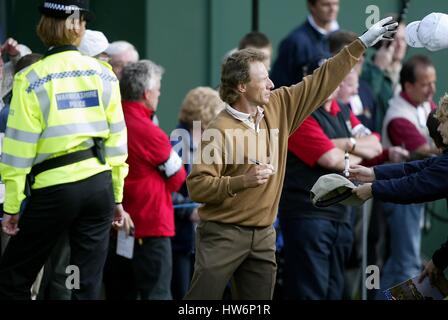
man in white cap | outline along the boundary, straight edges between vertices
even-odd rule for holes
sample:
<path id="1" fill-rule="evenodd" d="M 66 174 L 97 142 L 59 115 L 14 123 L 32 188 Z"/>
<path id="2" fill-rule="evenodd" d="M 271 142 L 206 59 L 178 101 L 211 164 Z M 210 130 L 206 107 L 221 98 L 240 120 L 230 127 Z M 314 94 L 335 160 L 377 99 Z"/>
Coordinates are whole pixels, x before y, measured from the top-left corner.
<path id="1" fill-rule="evenodd" d="M 101 32 L 87 29 L 84 34 L 82 41 L 78 48 L 81 53 L 88 56 L 98 58 L 102 60 L 107 60 L 107 55 L 105 52 L 109 47 L 109 42 L 105 35 Z"/>

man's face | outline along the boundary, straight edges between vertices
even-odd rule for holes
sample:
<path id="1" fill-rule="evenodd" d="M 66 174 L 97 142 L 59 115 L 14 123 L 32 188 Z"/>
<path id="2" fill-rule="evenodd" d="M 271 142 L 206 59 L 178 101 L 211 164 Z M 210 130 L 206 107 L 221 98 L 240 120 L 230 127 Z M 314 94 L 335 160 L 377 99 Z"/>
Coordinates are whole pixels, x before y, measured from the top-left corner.
<path id="1" fill-rule="evenodd" d="M 110 58 L 109 63 L 110 63 L 112 67 L 114 72 L 119 79 L 121 78 L 121 74 L 124 67 L 128 64 L 138 62 L 135 58 L 135 54 L 130 50 L 127 51 L 122 53 L 118 55 L 112 56 Z"/>
<path id="2" fill-rule="evenodd" d="M 342 81 L 338 95 L 338 99 L 345 103 L 349 103 L 351 97 L 358 94 L 359 78 L 358 73 L 354 70 L 348 74 L 346 78 Z"/>
<path id="3" fill-rule="evenodd" d="M 437 130 L 439 132 L 443 139 L 443 143 L 446 145 L 448 145 L 448 118 L 442 118 L 444 119 L 439 119 L 440 123 Z"/>
<path id="4" fill-rule="evenodd" d="M 265 65 L 268 71 L 271 69 L 271 64 L 272 50 L 272 46 L 269 46 L 261 48 L 257 48 L 249 46 L 248 48 L 253 48 L 258 50 L 262 52 L 266 57 L 266 58 L 263 62 Z"/>
<path id="5" fill-rule="evenodd" d="M 156 81 L 155 86 L 151 89 L 150 90 L 146 90 L 145 95 L 145 103 L 147 107 L 155 112 L 157 111 L 157 109 L 159 101 L 159 97 L 161 93 L 160 91 L 161 87 L 161 80 L 159 77 Z"/>
<path id="6" fill-rule="evenodd" d="M 415 83 L 405 83 L 405 91 L 413 102 L 418 105 L 428 101 L 432 100 L 436 90 L 436 72 L 434 66 L 424 66 L 418 65 L 415 71 L 416 79 Z"/>
<path id="7" fill-rule="evenodd" d="M 248 101 L 254 106 L 259 106 L 268 104 L 270 99 L 271 91 L 274 87 L 273 83 L 270 79 L 265 64 L 259 61 L 254 61 L 250 65 L 249 73 L 251 81 L 244 86 L 246 90 L 243 94 Z"/>
<path id="8" fill-rule="evenodd" d="M 393 57 L 393 61 L 401 61 L 403 60 L 407 50 L 407 44 L 405 38 L 405 26 L 401 23 L 398 28 L 393 41 L 394 51 Z"/>
<path id="9" fill-rule="evenodd" d="M 339 0 L 318 0 L 314 6 L 310 5 L 309 8 L 312 15 L 314 19 L 319 21 L 323 23 L 329 23 L 337 20 L 339 9 Z"/>

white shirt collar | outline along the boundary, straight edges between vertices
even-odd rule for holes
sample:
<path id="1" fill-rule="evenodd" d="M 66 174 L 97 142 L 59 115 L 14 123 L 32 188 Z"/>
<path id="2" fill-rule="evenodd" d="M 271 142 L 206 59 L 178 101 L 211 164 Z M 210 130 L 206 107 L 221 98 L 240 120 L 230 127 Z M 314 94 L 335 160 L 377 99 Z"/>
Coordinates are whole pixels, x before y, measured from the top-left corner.
<path id="1" fill-rule="evenodd" d="M 331 22 L 330 29 L 329 31 L 326 30 L 318 26 L 315 21 L 311 14 L 308 16 L 308 20 L 312 27 L 316 30 L 323 35 L 328 35 L 328 34 L 338 30 L 341 28 L 336 20 Z"/>
<path id="2" fill-rule="evenodd" d="M 250 114 L 241 112 L 232 107 L 228 104 L 226 104 L 226 110 L 230 115 L 236 119 L 241 121 L 248 126 L 253 129 L 258 133 L 259 131 L 259 125 L 264 116 L 264 110 L 261 106 L 257 106 L 257 112 L 255 122 Z"/>

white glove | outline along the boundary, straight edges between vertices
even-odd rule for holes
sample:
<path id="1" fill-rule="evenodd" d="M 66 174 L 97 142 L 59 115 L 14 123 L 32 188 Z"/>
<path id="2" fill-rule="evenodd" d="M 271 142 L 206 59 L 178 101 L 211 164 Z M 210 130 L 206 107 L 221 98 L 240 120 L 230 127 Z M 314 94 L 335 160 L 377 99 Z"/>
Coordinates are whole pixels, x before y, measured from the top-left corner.
<path id="1" fill-rule="evenodd" d="M 389 22 L 393 21 L 393 17 L 388 17 L 381 20 L 372 26 L 362 35 L 359 38 L 364 44 L 366 47 L 370 47 L 374 45 L 381 40 L 389 40 L 389 41 L 393 40 L 393 35 L 397 32 L 398 23 L 396 22 L 389 24 Z"/>

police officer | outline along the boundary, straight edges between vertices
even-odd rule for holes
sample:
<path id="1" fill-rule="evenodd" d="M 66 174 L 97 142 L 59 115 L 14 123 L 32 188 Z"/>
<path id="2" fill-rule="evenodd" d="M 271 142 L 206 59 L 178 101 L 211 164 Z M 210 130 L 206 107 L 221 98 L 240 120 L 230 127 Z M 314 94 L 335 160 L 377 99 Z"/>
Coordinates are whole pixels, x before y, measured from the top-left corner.
<path id="1" fill-rule="evenodd" d="M 30 299 L 30 286 L 61 235 L 68 232 L 71 248 L 70 272 L 73 299 L 94 299 L 99 297 L 102 272 L 106 256 L 111 223 L 121 227 L 125 213 L 121 205 L 124 179 L 127 174 L 127 135 L 121 106 L 118 82 L 109 65 L 82 55 L 77 50 L 85 30 L 86 22 L 92 18 L 88 0 L 47 0 L 40 8 L 42 16 L 37 28 L 38 36 L 49 49 L 41 60 L 16 75 L 0 167 L 0 172 L 6 187 L 2 228 L 5 233 L 13 236 L 10 240 L 0 263 L 0 299 Z M 23 213 L 18 216 L 26 195 L 28 196 Z"/>

